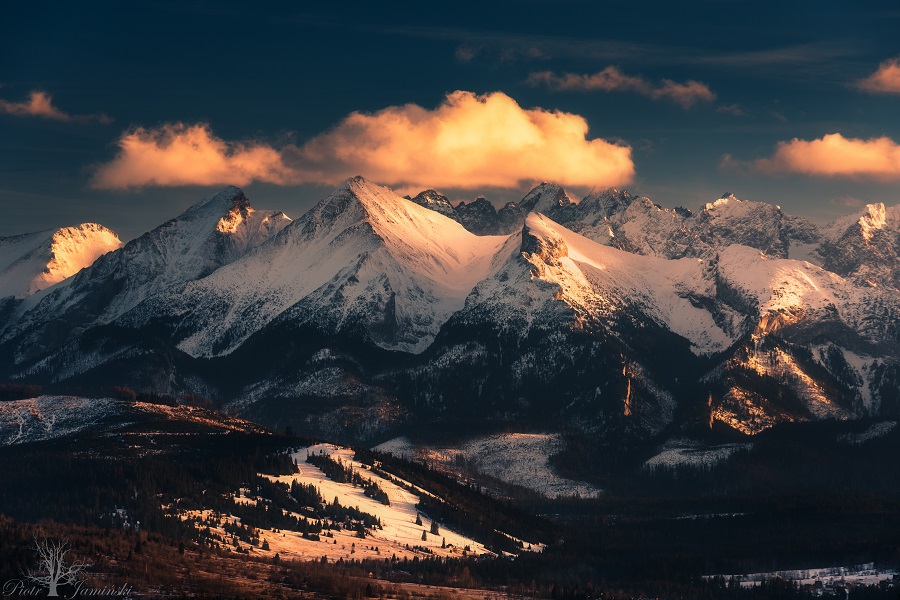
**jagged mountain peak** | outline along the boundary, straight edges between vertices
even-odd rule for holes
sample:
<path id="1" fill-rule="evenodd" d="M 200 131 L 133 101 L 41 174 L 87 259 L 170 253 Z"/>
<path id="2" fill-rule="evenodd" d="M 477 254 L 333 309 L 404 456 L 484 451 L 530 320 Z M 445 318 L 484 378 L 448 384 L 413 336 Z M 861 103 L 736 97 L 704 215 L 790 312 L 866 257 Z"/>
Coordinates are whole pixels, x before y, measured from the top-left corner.
<path id="1" fill-rule="evenodd" d="M 443 204 L 443 202 L 449 203 L 448 198 L 437 191 L 433 189 L 428 189 L 421 192 L 414 197 L 409 199 L 413 200 L 417 199 L 429 203 L 438 203 Z"/>
<path id="2" fill-rule="evenodd" d="M 498 211 L 492 203 L 483 197 L 479 197 L 470 203 L 460 202 L 455 209 L 455 213 L 460 223 L 469 231 L 479 236 L 506 235 L 516 232 L 520 229 L 524 220 L 524 211 L 514 203 L 508 203 Z"/>
<path id="3" fill-rule="evenodd" d="M 702 390 L 725 421 L 741 424 L 747 410 L 777 414 L 745 394 L 767 395 L 772 385 L 796 391 L 804 401 L 790 418 L 872 414 L 896 392 L 898 322 L 897 281 L 900 208 L 873 204 L 835 225 L 832 254 L 822 254 L 826 270 L 784 256 L 799 236 L 818 244 L 818 230 L 770 205 L 726 195 L 692 216 L 616 189 L 596 191 L 577 203 L 560 186 L 546 182 L 532 189 L 519 206 L 511 202 L 499 210 L 483 198 L 452 208 L 442 194 L 428 189 L 411 199 L 356 176 L 291 224 L 283 213 L 254 210 L 239 188 L 227 187 L 61 284 L 25 300 L 0 302 L 0 327 L 8 314 L 19 319 L 3 332 L 1 376 L 85 381 L 133 371 L 151 386 L 217 387 L 218 373 L 240 365 L 220 394 L 233 395 L 265 381 L 264 389 L 298 398 L 333 387 L 311 356 L 334 346 L 355 365 L 348 377 L 368 390 L 390 390 L 408 407 L 442 407 L 456 396 L 472 403 L 475 412 L 498 397 L 497 414 L 513 414 L 533 401 L 537 411 L 545 397 L 579 408 L 569 416 L 595 426 L 605 418 L 640 419 L 653 431 L 670 422 L 681 392 Z M 508 236 L 475 235 L 472 230 L 493 231 L 504 222 L 518 227 Z M 869 286 L 851 285 L 840 277 L 845 271 Z M 457 221 L 483 212 L 490 220 Z M 56 237 L 65 241 L 78 235 L 62 229 Z M 456 394 L 462 380 L 473 384 Z"/>
<path id="4" fill-rule="evenodd" d="M 395 241 L 399 243 L 415 238 L 431 238 L 441 230 L 445 234 L 459 235 L 466 232 L 456 220 L 430 207 L 424 207 L 410 199 L 402 197 L 388 187 L 380 186 L 362 177 L 357 176 L 349 179 L 333 193 L 322 201 L 308 213 L 312 218 L 305 216 L 297 221 L 294 227 L 302 227 L 309 233 L 310 227 L 334 229 L 365 223 L 372 227 L 374 232 L 389 242 Z"/>
<path id="5" fill-rule="evenodd" d="M 481 195 L 471 201 L 459 201 L 455 207 L 447 197 L 432 189 L 425 190 L 414 197 L 403 196 L 418 205 L 441 214 L 462 224 L 465 229 L 479 236 L 508 235 L 521 229 L 526 214 L 535 209 L 535 205 L 539 203 L 538 212 L 550 210 L 552 206 L 562 206 L 575 203 L 561 187 L 555 184 L 545 182 L 532 189 L 520 203 L 508 201 L 499 209 L 490 201 Z"/>
<path id="6" fill-rule="evenodd" d="M 743 202 L 743 200 L 739 199 L 734 193 L 730 192 L 725 192 L 717 199 L 714 202 L 706 204 L 706 208 L 710 209 L 716 206 L 726 205 L 731 202 Z"/>
<path id="7" fill-rule="evenodd" d="M 228 185 L 217 193 L 207 196 L 187 209 L 182 216 L 192 215 L 200 212 L 207 213 L 219 213 L 223 214 L 229 212 L 234 209 L 241 210 L 252 209 L 250 201 L 241 189 L 232 185 Z"/>
<path id="8" fill-rule="evenodd" d="M 850 227 L 858 228 L 858 232 L 867 241 L 871 241 L 877 231 L 882 230 L 890 230 L 895 231 L 900 230 L 900 205 L 889 207 L 880 202 L 867 205 L 855 213 L 839 219 L 826 228 L 831 231 L 842 228 L 845 232 Z"/>
<path id="9" fill-rule="evenodd" d="M 768 203 L 742 199 L 737 197 L 734 193 L 727 192 L 711 203 L 706 203 L 700 214 L 705 212 L 720 213 L 740 211 L 756 210 L 773 211 L 781 211 L 780 206 Z"/>
<path id="10" fill-rule="evenodd" d="M 555 232 L 553 228 L 547 225 L 553 222 L 539 213 L 533 213 L 527 217 L 522 233 L 521 251 L 525 254 L 532 255 L 545 262 L 553 261 L 568 256 L 568 248 L 560 235 Z"/>
<path id="11" fill-rule="evenodd" d="M 215 194 L 208 196 L 159 228 L 145 234 L 153 238 L 162 235 L 170 237 L 177 231 L 181 232 L 182 237 L 193 235 L 194 240 L 181 240 L 192 247 L 189 253 L 199 252 L 209 254 L 196 244 L 208 245 L 212 244 L 218 247 L 213 252 L 220 255 L 222 264 L 229 262 L 266 240 L 292 221 L 283 211 L 259 211 L 253 208 L 250 200 L 240 188 L 230 185 Z M 172 233 L 164 233 L 168 229 L 172 229 Z"/>
<path id="12" fill-rule="evenodd" d="M 599 218 L 609 218 L 619 213 L 624 212 L 632 203 L 637 198 L 627 191 L 610 188 L 591 191 L 579 204 L 579 211 L 582 215 L 582 221 L 587 214 L 591 214 Z"/>
<path id="13" fill-rule="evenodd" d="M 564 188 L 556 183 L 547 182 L 543 182 L 531 190 L 519 203 L 519 207 L 526 212 L 535 212 L 547 214 L 558 208 L 570 205 L 575 203 L 568 195 Z"/>
<path id="14" fill-rule="evenodd" d="M 459 202 L 455 208 L 461 213 L 467 210 L 484 213 L 485 214 L 495 214 L 498 212 L 496 207 L 493 203 L 483 196 L 479 196 L 468 202 L 463 200 Z"/>
<path id="15" fill-rule="evenodd" d="M 114 322 L 157 294 L 181 290 L 185 284 L 207 275 L 242 256 L 279 232 L 291 221 L 280 211 L 256 211 L 250 207 L 249 201 L 240 189 L 230 186 L 217 193 L 207 197 L 178 216 L 134 239 L 115 251 L 107 253 L 75 276 L 22 302 L 3 333 L 4 339 L 23 339 L 19 361 L 52 347 L 59 347 L 89 328 Z M 64 324 L 54 328 L 56 321 Z"/>
<path id="16" fill-rule="evenodd" d="M 458 216 L 448 198 L 433 189 L 428 189 L 421 192 L 414 197 L 410 198 L 411 201 L 419 205 L 444 215 L 454 220 L 458 220 Z"/>
<path id="17" fill-rule="evenodd" d="M 822 230 L 821 242 L 816 252 L 824 267 L 861 285 L 875 287 L 879 286 L 900 289 L 900 205 L 887 207 L 882 203 L 872 203 L 851 214 L 837 219 Z"/>
<path id="18" fill-rule="evenodd" d="M 363 331 L 369 342 L 385 348 L 416 352 L 422 351 L 452 313 L 462 307 L 466 296 L 491 268 L 494 256 L 507 238 L 474 235 L 456 221 L 359 177 L 351 179 L 271 240 L 243 258 L 189 284 L 184 291 L 159 297 L 132 320 L 138 325 L 161 315 L 186 317 L 190 324 L 177 334 L 178 347 L 192 356 L 217 356 L 231 353 L 254 333 L 265 328 L 278 329 L 280 321 L 295 327 L 305 324 L 325 332 Z"/>
<path id="19" fill-rule="evenodd" d="M 805 257 L 810 250 L 801 247 L 817 242 L 819 234 L 818 227 L 806 219 L 786 214 L 779 205 L 757 201 L 739 199 L 734 194 L 728 193 L 711 203 L 707 203 L 701 211 L 689 217 L 686 221 L 710 248 L 723 248 L 733 244 L 740 244 L 758 249 L 774 257 L 785 258 L 790 256 Z"/>
<path id="20" fill-rule="evenodd" d="M 347 179 L 331 194 L 319 202 L 308 214 L 313 214 L 325 219 L 334 219 L 345 213 L 351 213 L 351 218 L 357 218 L 361 215 L 367 215 L 371 218 L 376 218 L 393 213 L 402 214 L 411 210 L 415 211 L 424 210 L 431 207 L 423 207 L 409 198 L 401 196 L 388 187 L 379 185 L 361 176 L 356 176 Z M 298 221 L 306 220 L 305 216 Z M 419 212 L 420 216 L 427 214 Z M 439 212 L 432 209 L 432 213 Z"/>

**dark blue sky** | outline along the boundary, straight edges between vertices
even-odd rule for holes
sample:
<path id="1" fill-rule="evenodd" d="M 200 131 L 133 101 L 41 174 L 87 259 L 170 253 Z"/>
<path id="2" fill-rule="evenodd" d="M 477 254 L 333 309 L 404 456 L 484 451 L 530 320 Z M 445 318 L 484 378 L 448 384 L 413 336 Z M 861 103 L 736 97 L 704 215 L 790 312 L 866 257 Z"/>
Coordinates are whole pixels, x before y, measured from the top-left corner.
<path id="1" fill-rule="evenodd" d="M 788 211 L 825 221 L 867 202 L 900 202 L 900 158 L 893 156 L 891 143 L 900 143 L 900 92 L 863 90 L 857 83 L 900 54 L 900 10 L 889 3 L 716 1 L 674 2 L 567 2 L 389 3 L 253 3 L 202 2 L 4 3 L 0 8 L 0 121 L 0 236 L 96 220 L 128 239 L 164 221 L 229 181 L 198 185 L 135 183 L 125 189 L 96 185 L 98 170 L 119 156 L 119 138 L 137 128 L 155 132 L 168 124 L 203 125 L 218 139 L 276 149 L 297 148 L 335 128 L 353 111 L 372 112 L 413 103 L 432 111 L 457 89 L 482 94 L 500 91 L 524 108 L 580 114 L 590 126 L 588 136 L 630 146 L 635 178 L 624 187 L 666 206 L 698 207 L 728 191 L 742 198 L 775 202 Z M 335 167 L 326 156 L 328 177 L 310 176 L 304 151 L 286 157 L 294 175 L 274 183 L 251 177 L 243 186 L 257 207 L 281 209 L 294 218 L 332 189 L 334 174 L 356 166 L 350 158 Z M 861 142 L 883 137 L 888 166 L 880 172 L 829 172 L 818 153 L 786 165 L 775 153 L 776 144 L 794 139 L 813 141 L 833 132 Z M 610 67 L 631 80 L 618 89 L 572 89 L 527 81 L 533 73 L 592 75 Z M 436 186 L 456 200 L 485 195 L 496 201 L 520 199 L 529 186 L 524 180 L 515 185 Z M 716 99 L 702 99 L 687 108 L 661 91 L 664 81 L 701 83 Z M 58 115 L 32 114 L 23 108 L 35 90 L 48 94 Z M 738 166 L 721 166 L 724 155 L 731 155 Z M 772 157 L 775 168 L 752 162 Z M 361 162 L 359 174 L 374 177 Z"/>

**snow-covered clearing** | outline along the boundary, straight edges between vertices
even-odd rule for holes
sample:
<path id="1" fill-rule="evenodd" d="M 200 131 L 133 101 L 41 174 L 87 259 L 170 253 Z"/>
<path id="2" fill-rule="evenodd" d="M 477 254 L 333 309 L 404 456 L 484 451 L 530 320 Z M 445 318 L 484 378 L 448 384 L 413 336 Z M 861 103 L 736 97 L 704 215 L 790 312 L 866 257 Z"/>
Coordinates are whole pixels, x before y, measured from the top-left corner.
<path id="1" fill-rule="evenodd" d="M 706 447 L 690 440 L 682 439 L 676 439 L 668 442 L 660 448 L 660 452 L 645 462 L 643 468 L 653 471 L 660 468 L 669 469 L 684 467 L 688 467 L 700 469 L 708 469 L 728 459 L 736 452 L 750 448 L 752 444 L 729 444 Z"/>
<path id="2" fill-rule="evenodd" d="M 411 460 L 424 461 L 455 473 L 462 461 L 470 468 L 478 472 L 506 483 L 526 488 L 550 498 L 579 496 L 585 498 L 600 496 L 601 490 L 587 483 L 564 478 L 555 473 L 548 459 L 563 449 L 565 443 L 558 434 L 535 433 L 504 433 L 477 437 L 457 445 L 433 445 L 415 444 L 406 437 L 399 437 L 378 445 L 373 449 Z"/>
<path id="3" fill-rule="evenodd" d="M 405 545 L 426 547 L 439 556 L 460 555 L 467 545 L 475 555 L 489 553 L 481 543 L 441 527 L 438 536 L 426 532 L 427 540 L 422 541 L 422 533 L 430 530 L 431 520 L 422 515 L 423 525 L 416 525 L 418 496 L 369 470 L 367 466 L 353 460 L 353 450 L 328 444 L 319 444 L 292 454 L 298 465 L 298 474 L 269 478 L 289 485 L 296 478 L 300 484 L 312 484 L 316 486 L 327 503 L 337 498 L 343 506 L 357 507 L 362 511 L 381 519 L 383 530 L 374 530 L 364 544 L 390 547 L 392 552 L 405 549 Z M 362 473 L 363 477 L 376 482 L 388 496 L 391 505 L 385 505 L 365 495 L 363 489 L 349 484 L 337 483 L 327 478 L 319 468 L 305 462 L 307 454 L 317 454 L 321 452 L 350 466 Z M 444 539 L 451 548 L 441 548 Z"/>
<path id="4" fill-rule="evenodd" d="M 859 445 L 871 440 L 885 435 L 892 431 L 897 425 L 897 421 L 884 421 L 873 425 L 869 427 L 864 431 L 860 433 L 846 433 L 838 436 L 838 441 L 854 445 Z"/>
<path id="5" fill-rule="evenodd" d="M 322 533 L 318 541 L 304 538 L 301 531 L 258 529 L 260 544 L 247 548 L 252 552 L 267 556 L 278 554 L 283 558 L 310 560 L 325 557 L 329 560 L 357 559 L 411 558 L 415 556 L 461 557 L 465 555 L 494 555 L 482 543 L 439 525 L 439 534 L 431 534 L 431 520 L 427 514 L 419 513 L 416 508 L 420 494 L 427 493 L 419 488 L 405 489 L 405 482 L 395 479 L 391 481 L 371 471 L 368 466 L 353 460 L 354 452 L 350 449 L 327 444 L 319 444 L 291 454 L 297 465 L 297 473 L 282 476 L 260 475 L 272 481 L 289 485 L 296 480 L 299 484 L 315 486 L 327 504 L 336 499 L 343 506 L 352 507 L 380 519 L 382 528 L 368 529 L 366 538 L 358 538 L 356 531 L 341 529 Z M 307 455 L 320 453 L 327 455 L 358 471 L 364 479 L 375 482 L 387 495 L 391 505 L 385 505 L 364 494 L 363 488 L 331 480 L 317 467 L 306 462 Z M 257 497 L 248 488 L 240 488 L 233 497 L 235 504 L 253 504 L 266 501 Z M 223 525 L 227 522 L 240 522 L 237 518 L 226 514 L 216 527 L 211 527 L 212 532 L 228 539 Z M 212 518 L 211 511 L 187 511 L 181 517 L 205 520 Z M 542 545 L 522 540 L 523 547 L 536 551 L 542 551 Z M 268 550 L 262 550 L 263 541 L 268 544 Z M 415 523 L 420 514 L 422 525 Z"/>

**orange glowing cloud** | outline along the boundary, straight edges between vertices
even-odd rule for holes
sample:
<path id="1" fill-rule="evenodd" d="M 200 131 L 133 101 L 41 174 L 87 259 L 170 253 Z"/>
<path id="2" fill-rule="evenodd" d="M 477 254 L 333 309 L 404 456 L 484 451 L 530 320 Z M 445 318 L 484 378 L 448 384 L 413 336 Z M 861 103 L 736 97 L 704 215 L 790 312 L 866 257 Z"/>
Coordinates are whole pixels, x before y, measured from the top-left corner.
<path id="1" fill-rule="evenodd" d="M 0 113 L 4 113 L 19 116 L 31 116 L 61 121 L 80 121 L 95 120 L 106 123 L 112 122 L 110 118 L 104 115 L 70 115 L 60 110 L 52 104 L 52 98 L 49 94 L 39 91 L 32 91 L 29 95 L 29 100 L 18 103 L 0 99 Z"/>
<path id="2" fill-rule="evenodd" d="M 448 95 L 442 104 L 432 111 L 413 104 L 387 108 L 372 114 L 352 113 L 332 130 L 314 138 L 298 150 L 294 160 L 304 180 L 333 184 L 353 174 L 361 173 L 374 180 L 394 185 L 421 186 L 469 189 L 488 186 L 510 188 L 541 180 L 550 180 L 573 186 L 620 185 L 632 181 L 634 171 L 630 147 L 600 139 L 587 139 L 588 123 L 580 115 L 538 108 L 524 109 L 508 96 L 499 92 L 481 95 L 458 90 Z"/>
<path id="3" fill-rule="evenodd" d="M 728 167 L 748 167 L 754 170 L 769 173 L 798 173 L 817 176 L 854 178 L 867 177 L 884 180 L 900 179 L 900 146 L 888 137 L 883 137 L 868 139 L 846 138 L 837 132 L 809 141 L 795 138 L 788 142 L 778 143 L 772 156 L 747 163 L 735 162 L 728 154 L 723 158 L 722 165 Z"/>
<path id="4" fill-rule="evenodd" d="M 459 90 L 450 94 L 434 111 L 413 104 L 390 107 L 374 113 L 352 113 L 330 130 L 313 138 L 301 146 L 287 146 L 279 149 L 260 143 L 234 143 L 217 138 L 206 125 L 169 124 L 155 130 L 140 128 L 126 133 L 119 139 L 119 155 L 95 171 L 93 187 L 120 189 L 148 186 L 205 185 L 262 181 L 285 186 L 302 183 L 336 184 L 359 173 L 373 180 L 399 187 L 436 187 L 466 189 L 487 187 L 514 188 L 545 179 L 576 187 L 624 185 L 632 180 L 634 172 L 630 146 L 598 139 L 588 139 L 588 124 L 582 116 L 565 112 L 521 108 L 511 97 L 499 92 L 481 96 Z"/>
<path id="5" fill-rule="evenodd" d="M 280 152 L 264 144 L 227 142 L 214 136 L 206 124 L 189 125 L 179 123 L 164 125 L 158 129 L 137 128 L 122 135 L 118 142 L 119 153 L 112 161 L 100 167 L 94 174 L 91 187 L 103 189 L 122 189 L 152 186 L 207 185 L 230 183 L 244 186 L 254 180 L 283 185 L 296 182 L 296 174 L 285 165 Z"/>
<path id="6" fill-rule="evenodd" d="M 900 57 L 881 62 L 875 73 L 864 79 L 858 81 L 858 87 L 867 91 L 877 93 L 887 93 L 900 94 Z"/>
<path id="7" fill-rule="evenodd" d="M 544 85 L 552 89 L 560 91 L 568 90 L 587 91 L 599 90 L 607 92 L 615 91 L 636 93 L 656 100 L 663 99 L 672 101 L 687 109 L 698 103 L 711 102 L 717 98 L 706 84 L 692 80 L 682 83 L 665 79 L 659 84 L 654 84 L 643 77 L 626 75 L 614 66 L 609 66 L 601 71 L 587 75 L 571 73 L 556 74 L 550 71 L 536 72 L 529 75 L 527 82 L 533 86 Z"/>

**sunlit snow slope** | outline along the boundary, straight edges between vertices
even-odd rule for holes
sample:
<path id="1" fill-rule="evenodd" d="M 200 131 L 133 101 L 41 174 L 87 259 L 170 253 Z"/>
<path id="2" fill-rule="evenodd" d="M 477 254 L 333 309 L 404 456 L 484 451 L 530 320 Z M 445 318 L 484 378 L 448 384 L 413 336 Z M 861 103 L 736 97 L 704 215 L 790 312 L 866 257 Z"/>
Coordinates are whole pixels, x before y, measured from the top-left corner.
<path id="1" fill-rule="evenodd" d="M 194 205 L 181 215 L 133 240 L 121 248 L 103 256 L 92 265 L 61 284 L 25 299 L 18 309 L 19 317 L 5 333 L 5 339 L 24 336 L 22 355 L 33 353 L 36 348 L 24 346 L 37 342 L 61 346 L 70 334 L 80 332 L 82 328 L 110 323 L 153 296 L 164 291 L 179 291 L 183 285 L 235 260 L 282 229 L 290 220 L 282 212 L 254 210 L 241 189 L 228 187 Z M 61 322 L 66 323 L 64 327 L 54 326 Z"/>
<path id="2" fill-rule="evenodd" d="M 0 298 L 7 296 L 24 298 L 64 280 L 91 264 L 99 257 L 122 246 L 121 242 L 114 232 L 98 224 L 86 223 L 76 226 L 9 237 L 0 238 Z"/>
<path id="3" fill-rule="evenodd" d="M 176 315 L 184 321 L 181 329 L 189 332 L 178 346 L 193 356 L 211 356 L 229 353 L 250 335 L 281 315 L 296 322 L 311 322 L 324 331 L 337 331 L 361 325 L 379 346 L 417 353 L 428 346 L 440 327 L 462 304 L 473 287 L 490 273 L 495 254 L 503 247 L 506 236 L 475 236 L 453 220 L 418 205 L 361 178 L 353 178 L 269 242 L 242 259 L 186 287 L 183 293 L 158 299 L 148 310 L 147 315 Z"/>

